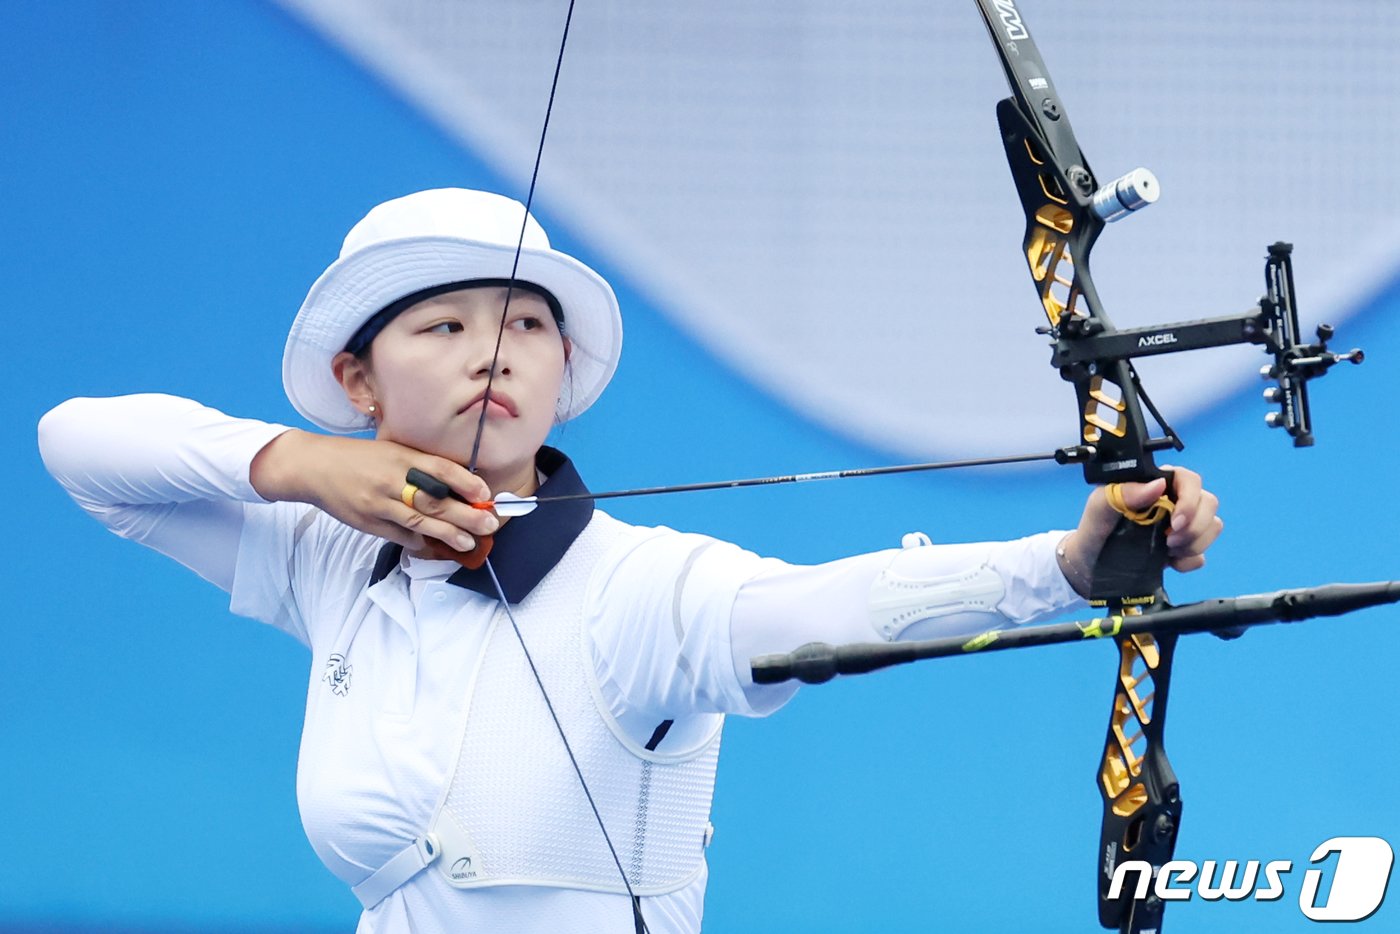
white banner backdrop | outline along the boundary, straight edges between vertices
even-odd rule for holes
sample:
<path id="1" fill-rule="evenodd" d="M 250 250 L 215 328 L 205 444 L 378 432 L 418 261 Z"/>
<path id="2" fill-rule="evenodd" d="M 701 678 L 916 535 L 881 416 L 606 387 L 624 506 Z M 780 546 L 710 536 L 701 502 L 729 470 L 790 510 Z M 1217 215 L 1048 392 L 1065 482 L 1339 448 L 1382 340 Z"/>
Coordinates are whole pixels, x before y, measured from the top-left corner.
<path id="1" fill-rule="evenodd" d="M 974 4 L 923 0 L 665 3 L 581 0 L 573 19 L 535 207 L 589 244 L 590 258 L 619 271 L 708 349 L 791 406 L 845 436 L 913 457 L 1073 444 L 1077 421 L 1035 326 L 1045 323 L 1019 251 L 1023 222 L 995 126 L 994 104 L 1007 94 L 1003 73 Z M 1400 147 L 1395 111 L 1400 95 L 1400 5 L 1384 0 L 1202 0 L 1126 5 L 1105 0 L 1026 0 L 1021 6 L 1091 164 L 1102 181 L 1145 165 L 1162 181 L 1162 202 L 1106 230 L 1094 253 L 1094 276 L 1109 315 L 1122 327 L 1242 312 L 1260 296 L 1266 244 L 1292 240 L 1304 325 L 1341 319 L 1400 268 L 1400 185 L 1389 161 Z M 516 183 L 523 199 L 539 135 L 567 3 L 559 0 L 281 0 Z M 1148 361 L 1140 367 L 1148 392 L 1173 421 L 1198 413 L 1250 379 L 1264 359 L 1257 349 L 1234 348 Z"/>

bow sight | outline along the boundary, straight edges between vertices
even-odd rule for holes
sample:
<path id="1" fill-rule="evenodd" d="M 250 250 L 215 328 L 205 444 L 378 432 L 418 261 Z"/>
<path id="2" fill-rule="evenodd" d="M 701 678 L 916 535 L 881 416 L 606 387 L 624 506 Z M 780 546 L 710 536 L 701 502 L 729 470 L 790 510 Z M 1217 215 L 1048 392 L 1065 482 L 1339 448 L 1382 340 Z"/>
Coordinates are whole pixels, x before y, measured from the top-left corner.
<path id="1" fill-rule="evenodd" d="M 1062 316 L 1057 327 L 1037 329 L 1053 339 L 1052 362 L 1071 383 L 1089 378 L 1105 364 L 1121 360 L 1244 343 L 1258 344 L 1273 356 L 1274 362 L 1260 369 L 1262 378 L 1277 383 L 1264 391 L 1265 400 L 1281 406 L 1264 417 L 1268 427 L 1285 428 L 1297 448 L 1314 445 L 1306 383 L 1339 362 L 1362 363 L 1365 354 L 1359 348 L 1340 354 L 1329 351 L 1327 345 L 1335 330 L 1328 324 L 1318 325 L 1316 343 L 1300 343 L 1291 264 L 1292 244 L 1277 242 L 1269 246 L 1265 269 L 1266 292 L 1247 314 L 1112 331 L 1106 329 L 1102 317 Z M 1149 449 L 1182 446 L 1138 385 L 1138 393 L 1168 437 L 1148 440 Z"/>

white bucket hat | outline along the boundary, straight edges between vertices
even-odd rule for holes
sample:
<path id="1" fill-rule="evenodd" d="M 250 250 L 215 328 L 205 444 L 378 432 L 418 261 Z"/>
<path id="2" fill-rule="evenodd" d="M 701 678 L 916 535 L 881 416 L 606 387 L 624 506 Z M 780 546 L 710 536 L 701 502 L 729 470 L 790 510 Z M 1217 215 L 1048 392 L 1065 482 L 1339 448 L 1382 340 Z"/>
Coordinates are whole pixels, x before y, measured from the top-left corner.
<path id="1" fill-rule="evenodd" d="M 599 397 L 615 371 L 621 350 L 622 326 L 617 299 L 603 277 L 574 258 L 550 248 L 546 233 L 520 202 L 494 193 L 448 188 L 417 192 L 377 205 L 349 231 L 338 258 L 312 286 L 291 327 L 282 359 L 284 391 L 297 411 L 313 423 L 331 432 L 346 433 L 372 428 L 372 421 L 352 406 L 332 373 L 331 362 L 367 320 L 387 305 L 427 288 L 476 279 L 509 279 L 524 216 L 526 225 L 516 278 L 551 292 L 563 310 L 565 332 L 572 344 L 569 378 L 557 406 L 556 417 L 561 423 L 582 413 Z"/>

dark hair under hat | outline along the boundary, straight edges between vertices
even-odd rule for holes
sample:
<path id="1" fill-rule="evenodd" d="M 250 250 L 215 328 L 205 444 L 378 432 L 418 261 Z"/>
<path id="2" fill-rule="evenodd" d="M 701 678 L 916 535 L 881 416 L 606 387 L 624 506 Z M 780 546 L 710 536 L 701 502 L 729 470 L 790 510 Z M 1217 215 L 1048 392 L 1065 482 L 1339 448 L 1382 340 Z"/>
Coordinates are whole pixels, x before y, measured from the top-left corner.
<path id="1" fill-rule="evenodd" d="M 392 320 L 412 306 L 442 294 L 478 287 L 507 287 L 513 292 L 521 292 L 536 295 L 546 301 L 556 322 L 562 331 L 564 327 L 564 314 L 560 303 L 552 293 L 542 287 L 526 281 L 495 278 L 485 278 L 452 282 L 419 290 L 392 302 L 370 317 L 355 333 L 346 344 L 345 351 L 358 356 L 366 350 L 375 338 Z"/>

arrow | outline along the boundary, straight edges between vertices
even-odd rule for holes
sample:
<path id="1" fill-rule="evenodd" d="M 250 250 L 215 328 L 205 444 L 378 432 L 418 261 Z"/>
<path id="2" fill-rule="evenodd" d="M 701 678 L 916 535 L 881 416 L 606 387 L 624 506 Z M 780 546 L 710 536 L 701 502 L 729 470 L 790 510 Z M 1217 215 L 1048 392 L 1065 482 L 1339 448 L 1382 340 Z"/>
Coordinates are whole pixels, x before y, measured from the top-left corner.
<path id="1" fill-rule="evenodd" d="M 532 496 L 523 497 L 507 492 L 497 493 L 493 501 L 468 503 L 475 509 L 494 510 L 499 517 L 515 517 L 530 514 L 538 505 L 577 500 L 594 500 L 762 486 L 986 466 L 993 466 L 1051 460 L 1061 464 L 1082 463 L 1097 453 L 1092 445 L 1080 445 L 1049 452 L 971 459 L 863 468 L 641 488 L 595 493 L 591 492 L 542 497 Z M 447 496 L 461 500 L 447 485 L 415 469 L 408 480 L 430 495 L 440 498 Z"/>

